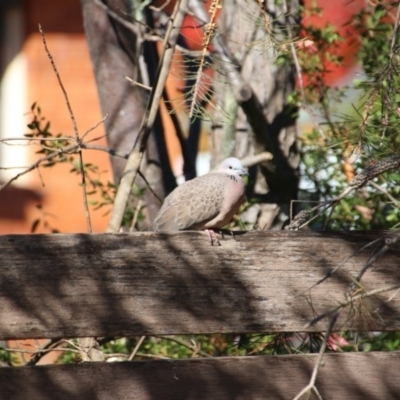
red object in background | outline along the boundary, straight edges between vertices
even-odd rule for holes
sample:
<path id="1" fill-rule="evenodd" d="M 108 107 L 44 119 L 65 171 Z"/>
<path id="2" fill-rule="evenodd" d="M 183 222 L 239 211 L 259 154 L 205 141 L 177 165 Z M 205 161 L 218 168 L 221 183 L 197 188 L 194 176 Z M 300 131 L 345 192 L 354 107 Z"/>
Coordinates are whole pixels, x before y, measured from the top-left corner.
<path id="1" fill-rule="evenodd" d="M 355 14 L 361 11 L 364 6 L 364 0 L 304 0 L 305 12 L 305 17 L 301 23 L 304 28 L 311 26 L 318 28 L 322 28 L 329 24 L 334 26 L 343 40 L 331 48 L 333 54 L 340 56 L 343 60 L 340 66 L 326 60 L 324 64 L 326 72 L 323 78 L 325 83 L 330 86 L 339 84 L 351 71 L 357 64 L 356 55 L 361 43 L 357 39 L 358 34 L 355 28 L 350 24 Z M 192 16 L 186 15 L 181 32 L 186 41 L 188 48 L 192 50 L 201 50 L 202 46 L 203 34 L 202 29 L 198 21 Z M 171 14 L 175 5 L 176 1 L 171 1 L 164 10 L 169 14 Z M 318 15 L 312 15 L 307 11 L 316 6 L 322 10 Z M 166 0 L 153 0 L 154 6 L 161 6 Z M 304 46 L 303 51 L 315 52 L 315 48 L 312 46 L 308 48 Z M 204 7 L 208 9 L 212 0 L 206 0 Z M 307 37 L 306 30 L 303 30 L 303 38 Z M 306 83 L 308 78 L 304 77 Z"/>
<path id="2" fill-rule="evenodd" d="M 302 34 L 303 38 L 307 36 L 307 27 L 324 28 L 328 23 L 335 28 L 342 40 L 330 47 L 329 52 L 340 57 L 343 61 L 338 65 L 328 60 L 324 60 L 324 68 L 326 72 L 323 76 L 324 83 L 330 86 L 339 85 L 354 68 L 357 63 L 357 53 L 360 47 L 360 42 L 358 39 L 358 33 L 355 27 L 351 25 L 354 16 L 362 10 L 364 6 L 364 0 L 304 0 L 305 12 L 305 16 L 302 22 L 303 29 Z M 314 14 L 310 15 L 311 14 L 307 11 L 316 6 L 322 10 L 318 15 Z M 315 52 L 315 48 L 308 50 L 305 47 L 304 51 Z M 308 77 L 304 77 L 306 83 Z"/>

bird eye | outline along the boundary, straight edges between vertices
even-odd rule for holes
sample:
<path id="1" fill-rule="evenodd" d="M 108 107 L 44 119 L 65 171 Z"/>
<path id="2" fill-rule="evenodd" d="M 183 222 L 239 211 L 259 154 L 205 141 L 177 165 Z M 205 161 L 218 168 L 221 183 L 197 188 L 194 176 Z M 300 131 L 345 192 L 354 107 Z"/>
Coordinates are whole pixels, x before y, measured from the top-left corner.
<path id="1" fill-rule="evenodd" d="M 229 169 L 232 169 L 232 166 L 229 166 Z"/>

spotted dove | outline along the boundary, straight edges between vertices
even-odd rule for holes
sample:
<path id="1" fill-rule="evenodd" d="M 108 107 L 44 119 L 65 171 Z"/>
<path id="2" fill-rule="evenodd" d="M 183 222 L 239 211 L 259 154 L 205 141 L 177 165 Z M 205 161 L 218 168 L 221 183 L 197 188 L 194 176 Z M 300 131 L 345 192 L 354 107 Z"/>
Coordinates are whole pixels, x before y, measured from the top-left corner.
<path id="1" fill-rule="evenodd" d="M 176 188 L 171 194 L 167 196 L 160 210 L 155 219 L 153 227 L 154 231 L 163 232 L 169 232 L 183 230 L 206 230 L 212 243 L 216 238 L 214 233 L 208 230 L 221 228 L 229 222 L 242 204 L 245 196 L 245 184 L 243 180 L 243 175 L 247 175 L 246 171 L 243 167 L 239 159 L 231 157 L 224 160 L 215 172 L 211 172 L 205 175 L 186 182 Z"/>

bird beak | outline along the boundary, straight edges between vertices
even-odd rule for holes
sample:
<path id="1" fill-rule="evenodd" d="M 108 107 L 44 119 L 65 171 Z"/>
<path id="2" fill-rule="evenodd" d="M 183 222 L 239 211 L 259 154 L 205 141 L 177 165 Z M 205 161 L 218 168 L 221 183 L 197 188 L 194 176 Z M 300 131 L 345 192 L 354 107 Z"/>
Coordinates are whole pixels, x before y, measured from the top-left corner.
<path id="1" fill-rule="evenodd" d="M 240 171 L 242 176 L 249 176 L 249 174 L 247 170 L 243 169 Z"/>

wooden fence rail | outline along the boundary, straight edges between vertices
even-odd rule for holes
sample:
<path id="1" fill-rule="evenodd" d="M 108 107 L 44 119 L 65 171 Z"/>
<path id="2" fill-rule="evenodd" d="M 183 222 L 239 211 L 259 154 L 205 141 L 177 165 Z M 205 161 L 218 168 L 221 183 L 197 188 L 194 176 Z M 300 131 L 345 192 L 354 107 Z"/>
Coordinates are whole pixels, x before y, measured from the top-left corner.
<path id="1" fill-rule="evenodd" d="M 0 339 L 57 338 L 213 333 L 285 332 L 302 331 L 317 332 L 326 330 L 325 319 L 312 326 L 304 327 L 314 317 L 346 302 L 354 279 L 373 254 L 380 254 L 379 258 L 362 277 L 359 294 L 376 290 L 376 295 L 348 304 L 339 319 L 335 329 L 366 330 L 400 330 L 400 301 L 397 291 L 400 286 L 400 246 L 383 240 L 384 234 L 336 233 L 255 232 L 223 238 L 220 247 L 210 246 L 204 233 L 188 232 L 165 235 L 149 232 L 136 234 L 62 235 L 0 235 Z M 305 385 L 310 377 L 314 355 L 260 357 L 89 364 L 60 366 L 0 368 L 0 399 L 123 399 L 273 399 L 290 399 Z M 399 363 L 399 352 L 359 354 L 328 354 L 316 385 L 325 399 L 399 399 L 400 379 L 396 371 Z M 314 287 L 315 283 L 340 266 L 328 279 Z"/>

